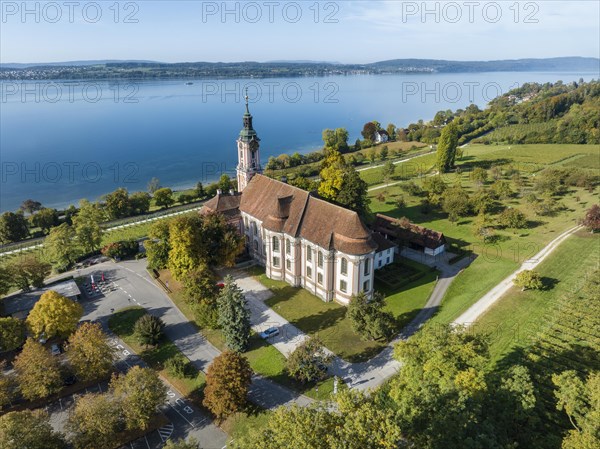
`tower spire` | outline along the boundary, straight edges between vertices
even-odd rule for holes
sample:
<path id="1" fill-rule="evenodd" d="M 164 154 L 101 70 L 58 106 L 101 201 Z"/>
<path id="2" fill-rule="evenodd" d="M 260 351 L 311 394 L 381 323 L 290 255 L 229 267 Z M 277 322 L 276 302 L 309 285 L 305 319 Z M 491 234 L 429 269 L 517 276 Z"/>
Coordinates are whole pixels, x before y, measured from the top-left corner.
<path id="1" fill-rule="evenodd" d="M 238 183 L 238 191 L 242 191 L 254 175 L 262 172 L 259 153 L 260 139 L 253 127 L 252 120 L 252 116 L 249 111 L 249 101 L 248 90 L 246 87 L 245 92 L 245 105 L 246 109 L 243 118 L 243 127 L 239 134 L 237 141 L 238 151 L 237 179 Z"/>

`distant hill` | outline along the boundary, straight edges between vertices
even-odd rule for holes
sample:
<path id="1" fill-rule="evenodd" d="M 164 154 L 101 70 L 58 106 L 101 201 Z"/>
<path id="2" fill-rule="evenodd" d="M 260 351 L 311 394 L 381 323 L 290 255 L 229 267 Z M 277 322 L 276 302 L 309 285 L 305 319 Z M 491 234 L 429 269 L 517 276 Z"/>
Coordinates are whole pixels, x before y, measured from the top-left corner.
<path id="1" fill-rule="evenodd" d="M 157 61 L 145 60 L 83 60 L 79 61 L 50 62 L 40 63 L 0 63 L 0 69 L 12 69 L 10 68 L 21 69 L 39 67 L 72 67 L 85 66 L 102 65 L 110 63 L 158 63 Z"/>
<path id="2" fill-rule="evenodd" d="M 560 57 L 556 58 L 479 61 L 459 61 L 424 59 L 397 59 L 365 64 L 343 64 L 327 62 L 306 61 L 236 62 L 193 62 L 165 63 L 153 61 L 136 60 L 126 61 L 111 60 L 75 61 L 61 63 L 9 64 L 0 64 L 0 79 L 16 80 L 22 79 L 136 79 L 189 78 L 240 77 L 255 77 L 259 78 L 276 77 L 321 76 L 344 74 L 434 73 L 516 72 L 539 71 L 591 72 L 600 74 L 600 59 L 581 57 Z"/>
<path id="3" fill-rule="evenodd" d="M 596 58 L 576 57 L 556 57 L 558 58 L 502 60 L 480 61 L 458 61 L 442 60 L 420 59 L 400 59 L 377 62 L 366 65 L 381 70 L 398 70 L 406 67 L 425 68 L 429 68 L 436 72 L 477 72 L 516 71 L 573 71 L 600 72 L 600 59 Z"/>

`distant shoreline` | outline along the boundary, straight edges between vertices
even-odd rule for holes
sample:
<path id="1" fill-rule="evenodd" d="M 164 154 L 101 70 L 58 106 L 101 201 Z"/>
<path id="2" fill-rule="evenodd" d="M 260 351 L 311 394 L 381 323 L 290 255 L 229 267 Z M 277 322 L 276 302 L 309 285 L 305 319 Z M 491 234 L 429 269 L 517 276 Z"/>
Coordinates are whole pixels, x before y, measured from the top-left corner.
<path id="1" fill-rule="evenodd" d="M 345 64 L 310 62 L 273 62 L 269 63 L 249 62 L 215 63 L 202 62 L 182 63 L 162 63 L 142 61 L 131 61 L 127 62 L 77 61 L 68 63 L 26 64 L 8 63 L 0 64 L 0 80 L 90 80 L 133 79 L 137 80 L 152 79 L 189 79 L 276 78 L 313 77 L 348 75 L 377 75 L 462 73 L 519 72 L 548 72 L 561 71 L 595 73 L 600 73 L 600 59 L 585 57 L 559 57 L 554 58 L 483 61 L 457 61 L 422 59 L 398 59 L 365 64 Z"/>

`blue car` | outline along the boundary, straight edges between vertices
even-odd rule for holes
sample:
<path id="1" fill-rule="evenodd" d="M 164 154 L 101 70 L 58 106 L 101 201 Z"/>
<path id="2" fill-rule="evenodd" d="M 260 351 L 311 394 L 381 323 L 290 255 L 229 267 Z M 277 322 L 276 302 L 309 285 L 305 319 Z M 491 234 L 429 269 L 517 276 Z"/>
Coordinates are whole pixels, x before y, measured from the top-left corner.
<path id="1" fill-rule="evenodd" d="M 276 327 L 272 327 L 259 334 L 261 338 L 266 340 L 267 339 L 271 337 L 277 336 L 279 333 L 279 329 Z"/>

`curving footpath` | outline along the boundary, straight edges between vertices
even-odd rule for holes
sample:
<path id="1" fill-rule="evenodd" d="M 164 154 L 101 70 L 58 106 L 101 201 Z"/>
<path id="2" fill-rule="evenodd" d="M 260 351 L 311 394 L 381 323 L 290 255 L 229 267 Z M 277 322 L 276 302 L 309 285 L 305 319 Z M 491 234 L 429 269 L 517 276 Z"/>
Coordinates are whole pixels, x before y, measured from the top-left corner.
<path id="1" fill-rule="evenodd" d="M 474 304 L 464 313 L 451 324 L 455 326 L 468 326 L 472 324 L 503 296 L 508 292 L 513 285 L 515 277 L 521 272 L 525 270 L 533 270 L 567 238 L 583 227 L 577 226 L 564 232 L 553 240 L 532 258 L 525 260 L 519 269 L 503 280 Z"/>

